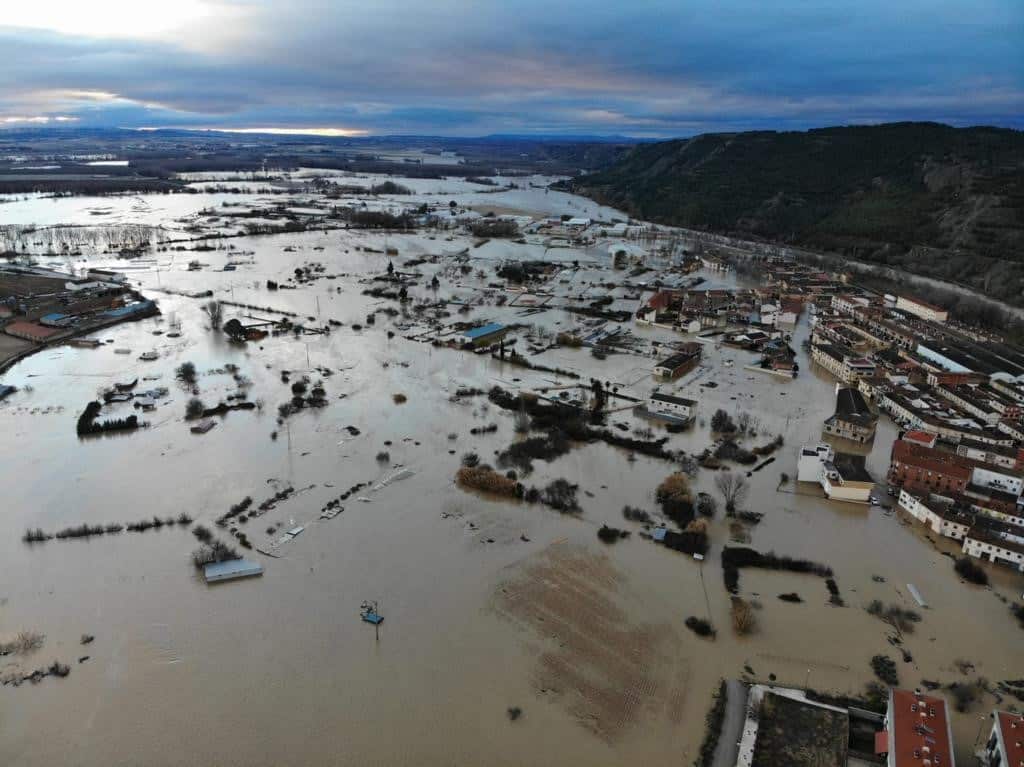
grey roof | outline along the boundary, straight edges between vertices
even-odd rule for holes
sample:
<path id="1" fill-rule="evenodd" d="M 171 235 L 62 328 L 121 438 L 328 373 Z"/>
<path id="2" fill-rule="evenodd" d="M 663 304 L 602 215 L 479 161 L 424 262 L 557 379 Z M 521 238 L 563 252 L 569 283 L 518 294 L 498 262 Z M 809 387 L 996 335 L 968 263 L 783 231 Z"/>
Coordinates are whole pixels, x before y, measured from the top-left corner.
<path id="1" fill-rule="evenodd" d="M 865 467 L 865 456 L 846 453 L 836 453 L 832 462 L 833 465 L 844 481 L 872 482 L 873 480 Z"/>
<path id="2" fill-rule="evenodd" d="M 867 428 L 876 423 L 877 417 L 870 409 L 862 394 L 857 388 L 843 387 L 838 390 L 836 400 L 836 412 L 832 418 L 855 424 Z"/>
<path id="3" fill-rule="evenodd" d="M 683 406 L 693 407 L 698 403 L 694 400 L 688 399 L 660 393 L 654 393 L 651 397 L 652 400 Z"/>
<path id="4" fill-rule="evenodd" d="M 208 583 L 219 581 L 258 575 L 262 574 L 263 570 L 262 566 L 258 563 L 242 559 L 236 559 L 207 564 L 204 569 L 204 576 Z"/>

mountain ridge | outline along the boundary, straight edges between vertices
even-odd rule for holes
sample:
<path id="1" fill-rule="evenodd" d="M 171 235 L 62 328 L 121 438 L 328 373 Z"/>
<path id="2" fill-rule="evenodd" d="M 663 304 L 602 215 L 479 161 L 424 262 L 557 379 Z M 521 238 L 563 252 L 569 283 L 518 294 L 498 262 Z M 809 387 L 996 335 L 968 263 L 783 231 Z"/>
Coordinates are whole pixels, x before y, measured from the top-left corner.
<path id="1" fill-rule="evenodd" d="M 938 123 L 901 123 L 816 129 L 802 132 L 762 131 L 704 134 L 690 138 L 636 145 L 610 166 L 568 181 L 565 187 L 645 220 L 800 246 L 968 285 L 1013 304 L 1024 305 L 1024 131 L 990 127 L 955 128 Z"/>

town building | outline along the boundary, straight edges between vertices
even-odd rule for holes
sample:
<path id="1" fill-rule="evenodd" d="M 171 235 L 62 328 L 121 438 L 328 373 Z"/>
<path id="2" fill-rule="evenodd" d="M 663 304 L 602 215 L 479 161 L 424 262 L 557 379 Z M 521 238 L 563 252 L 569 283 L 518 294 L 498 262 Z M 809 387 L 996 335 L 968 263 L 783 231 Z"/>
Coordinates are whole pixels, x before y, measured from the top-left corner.
<path id="1" fill-rule="evenodd" d="M 695 400 L 655 392 L 657 393 L 652 394 L 646 406 L 648 413 L 654 416 L 688 423 L 695 417 L 697 404 Z"/>
<path id="2" fill-rule="evenodd" d="M 103 282 L 123 283 L 127 281 L 127 277 L 124 273 L 108 269 L 98 268 L 90 268 L 86 275 L 88 280 Z"/>
<path id="3" fill-rule="evenodd" d="M 836 344 L 825 343 L 813 345 L 811 355 L 813 360 L 827 370 L 844 383 L 855 383 L 859 378 L 874 376 L 876 371 L 875 363 L 868 359 L 857 355 L 851 350 Z"/>
<path id="4" fill-rule="evenodd" d="M 465 331 L 462 335 L 462 339 L 463 343 L 470 344 L 475 347 L 481 347 L 496 343 L 502 339 L 508 333 L 508 328 L 498 323 L 491 323 Z"/>
<path id="5" fill-rule="evenodd" d="M 999 536 L 981 527 L 973 527 L 964 538 L 962 549 L 965 554 L 976 558 L 1011 567 L 1024 573 L 1024 545 L 1017 540 Z"/>
<path id="6" fill-rule="evenodd" d="M 860 503 L 869 503 L 874 485 L 874 481 L 866 470 L 864 457 L 845 453 L 837 453 L 827 443 L 802 447 L 798 461 L 798 482 L 815 482 L 821 486 L 827 499 Z"/>
<path id="7" fill-rule="evenodd" d="M 854 388 L 837 386 L 836 397 L 836 412 L 824 422 L 824 433 L 861 443 L 866 443 L 873 439 L 877 424 L 877 417 L 871 410 L 860 391 Z"/>
<path id="8" fill-rule="evenodd" d="M 906 312 L 925 320 L 944 323 L 948 320 L 948 312 L 940 307 L 934 305 L 920 299 L 901 295 L 896 298 L 895 309 Z"/>
<path id="9" fill-rule="evenodd" d="M 962 541 L 970 529 L 974 521 L 974 514 L 957 507 L 951 499 L 936 495 L 919 496 L 909 492 L 905 489 L 901 489 L 898 497 L 897 506 L 928 527 L 936 534 Z"/>
<path id="10" fill-rule="evenodd" d="M 701 345 L 695 342 L 690 342 L 683 345 L 677 353 L 657 364 L 654 368 L 654 376 L 671 380 L 679 377 L 693 370 L 700 360 L 702 351 Z"/>
<path id="11" fill-rule="evenodd" d="M 8 324 L 4 327 L 4 332 L 11 336 L 25 340 L 41 343 L 45 342 L 61 332 L 59 329 L 45 326 L 36 323 L 24 321 L 15 321 Z"/>
<path id="12" fill-rule="evenodd" d="M 993 725 L 984 749 L 983 763 L 984 767 L 1021 767 L 1024 763 L 1024 716 L 1017 713 L 994 711 L 992 715 L 993 719 Z"/>
<path id="13" fill-rule="evenodd" d="M 922 694 L 919 690 L 911 691 L 892 688 L 889 693 L 884 732 L 876 734 L 876 753 L 886 754 L 886 767 L 955 767 L 955 761 L 950 720 L 945 701 L 940 697 Z"/>

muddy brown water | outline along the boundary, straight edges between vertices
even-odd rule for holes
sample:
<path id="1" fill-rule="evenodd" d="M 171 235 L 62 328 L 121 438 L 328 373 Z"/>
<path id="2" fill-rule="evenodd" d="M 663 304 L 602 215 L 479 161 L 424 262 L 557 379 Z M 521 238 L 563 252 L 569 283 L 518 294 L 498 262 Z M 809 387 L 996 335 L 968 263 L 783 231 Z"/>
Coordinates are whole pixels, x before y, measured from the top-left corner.
<path id="1" fill-rule="evenodd" d="M 234 272 L 183 271 L 192 254 L 160 254 L 161 269 L 132 273 L 146 288 L 215 289 L 219 298 L 336 318 L 347 325 L 328 336 L 274 337 L 238 348 L 207 330 L 198 300 L 157 293 L 164 317 L 101 331 L 101 349 L 50 348 L 16 365 L 3 379 L 24 389 L 0 406 L 3 501 L 0 510 L 0 636 L 33 629 L 47 635 L 41 651 L 0 659 L 0 671 L 69 662 L 71 676 L 0 689 L 0 763 L 7 765 L 554 764 L 688 763 L 696 754 L 712 689 L 750 665 L 758 678 L 857 694 L 872 677 L 867 661 L 877 652 L 900 658 L 886 640 L 887 627 L 861 608 L 873 598 L 915 608 L 906 584 L 915 583 L 930 606 L 906 645 L 915 660 L 898 664 L 902 684 L 1024 677 L 1020 629 L 998 596 L 1019 597 L 1020 577 L 991 568 L 992 589 L 959 583 L 947 553 L 956 549 L 881 509 L 826 502 L 811 486 L 777 486 L 782 470 L 795 477 L 798 446 L 821 438 L 821 421 L 832 412 L 834 381 L 801 354 L 802 374 L 793 382 L 747 371 L 748 353 L 709 346 L 700 369 L 665 389 L 693 397 L 705 423 L 717 407 L 751 411 L 762 423 L 751 445 L 786 437 L 774 463 L 752 476 L 747 508 L 766 515 L 750 532 L 752 547 L 823 562 L 833 567 L 846 607 L 833 607 L 821 578 L 746 570 L 741 575 L 740 592 L 761 603 L 755 635 L 733 636 L 718 556 L 730 533 L 721 515 L 711 524 L 712 551 L 702 563 L 644 540 L 620 512 L 625 503 L 656 512 L 654 489 L 671 465 L 599 444 L 582 445 L 550 464 L 537 461 L 529 485 L 563 476 L 580 485 L 580 518 L 464 492 L 451 481 L 462 453 L 474 449 L 486 461 L 515 438 L 511 416 L 478 399 L 450 401 L 459 385 L 534 387 L 559 378 L 385 334 L 392 322 L 380 313 L 373 328 L 351 329 L 381 303 L 362 295 L 357 278 L 382 269 L 384 256 L 353 250 L 356 244 L 382 249 L 384 236 L 333 232 L 235 240 L 257 261 Z M 183 527 L 29 546 L 20 541 L 25 528 L 128 521 L 187 512 L 207 524 L 248 494 L 258 502 L 287 485 L 302 491 L 242 527 L 257 546 L 273 540 L 266 527 L 307 525 L 277 560 L 246 552 L 265 566 L 263 577 L 208 587 L 187 560 L 197 541 Z M 102 387 L 138 376 L 172 390 L 138 433 L 79 441 L 73 432 L 77 413 Z M 198 365 L 200 396 L 211 405 L 237 388 L 228 374 L 209 372 L 236 363 L 262 410 L 230 413 L 206 436 L 192 435 L 182 417 L 188 394 L 173 382 L 174 367 L 187 359 Z M 555 349 L 537 361 L 617 383 L 635 395 L 650 393 L 652 356 L 617 355 L 598 362 L 585 350 Z M 277 406 L 291 395 L 279 372 L 329 366 L 328 407 L 275 423 Z M 273 294 L 262 286 L 310 260 L 347 276 Z M 344 502 L 345 511 L 331 521 L 318 520 L 319 508 L 358 481 L 379 481 L 402 466 L 416 474 Z M 560 309 L 523 319 L 514 307 L 479 306 L 469 319 L 536 322 L 557 332 L 575 321 Z M 387 238 L 406 257 L 459 250 L 465 243 L 412 235 Z M 503 257 L 537 257 L 543 246 L 490 243 L 471 252 L 475 270 Z M 959 753 L 966 759 L 991 696 L 953 720 Z M 873 476 L 883 478 L 895 429 L 884 419 L 867 458 Z M 669 447 L 698 452 L 711 442 L 706 425 L 670 437 Z M 357 614 L 363 599 L 378 599 L 385 618 L 378 641 Z M 470 275 L 442 282 L 441 294 L 471 297 L 487 280 Z M 697 638 L 682 625 L 688 615 L 708 616 L 719 631 L 714 642 Z M 634 537 L 607 547 L 594 535 L 602 522 L 629 528 Z M 594 252 L 574 280 L 609 277 Z M 609 417 L 632 428 L 651 424 L 624 410 Z M 712 472 L 701 471 L 694 488 L 714 493 Z M 637 327 L 640 338 L 669 340 L 668 331 Z M 151 335 L 180 320 L 182 338 Z M 199 256 L 218 268 L 230 254 L 216 251 Z M 498 432 L 472 437 L 470 428 L 493 423 Z M 977 665 L 967 677 L 954 667 L 959 658 Z M 778 593 L 799 592 L 802 604 L 780 602 Z M 155 363 L 136 360 L 150 348 L 161 353 Z M 391 453 L 388 467 L 374 458 L 381 449 Z M 419 266 L 428 279 L 443 264 Z M 510 722 L 507 708 L 521 707 L 522 717 Z M 805 316 L 793 343 L 808 334 Z M 552 251 L 568 262 L 581 253 Z M 526 600 L 510 607 L 509 590 Z"/>

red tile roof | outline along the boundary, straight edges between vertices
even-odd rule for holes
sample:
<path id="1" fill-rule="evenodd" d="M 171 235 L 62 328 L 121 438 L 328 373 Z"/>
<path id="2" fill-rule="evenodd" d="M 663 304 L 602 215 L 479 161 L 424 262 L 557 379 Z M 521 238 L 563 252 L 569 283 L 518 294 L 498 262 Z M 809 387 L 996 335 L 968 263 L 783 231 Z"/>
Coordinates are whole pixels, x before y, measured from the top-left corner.
<path id="1" fill-rule="evenodd" d="M 59 329 L 46 327 L 35 323 L 23 321 L 16 321 L 8 324 L 3 330 L 9 334 L 21 337 L 27 337 L 39 340 L 47 338 L 62 331 Z"/>
<path id="2" fill-rule="evenodd" d="M 974 462 L 957 455 L 934 449 L 912 442 L 897 440 L 893 445 L 891 457 L 892 462 L 903 464 L 928 471 L 966 481 L 970 479 Z"/>
<path id="3" fill-rule="evenodd" d="M 953 750 L 945 701 L 941 698 L 916 694 L 914 691 L 893 689 L 890 694 L 888 717 L 889 748 L 894 767 L 954 767 Z"/>
<path id="4" fill-rule="evenodd" d="M 1004 712 L 997 712 L 998 722 L 1008 760 L 1007 767 L 1018 767 L 1024 764 L 1024 719 L 1021 715 Z"/>

